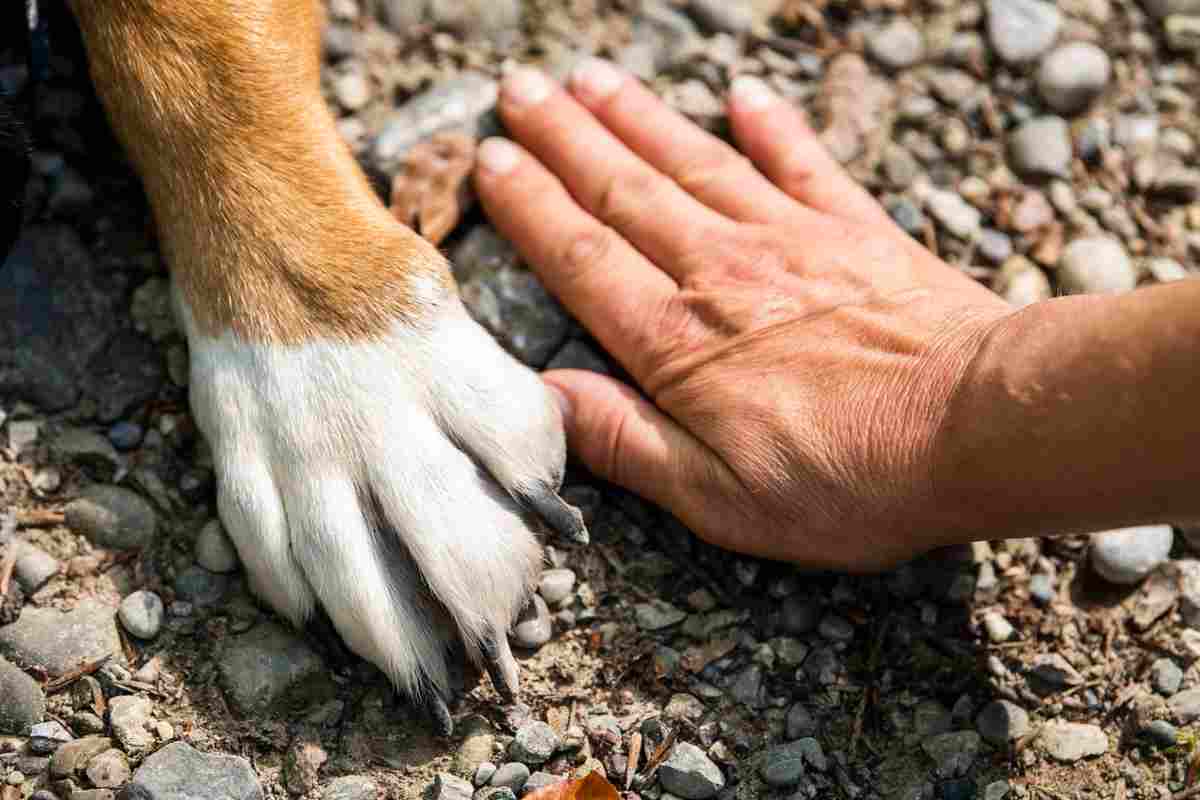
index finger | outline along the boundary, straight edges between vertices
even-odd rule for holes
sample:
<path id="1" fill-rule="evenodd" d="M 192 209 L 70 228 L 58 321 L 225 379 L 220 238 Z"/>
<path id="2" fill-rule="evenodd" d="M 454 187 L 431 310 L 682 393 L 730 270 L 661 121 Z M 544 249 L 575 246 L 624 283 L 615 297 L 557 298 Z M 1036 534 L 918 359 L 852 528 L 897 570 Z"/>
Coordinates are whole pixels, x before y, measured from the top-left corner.
<path id="1" fill-rule="evenodd" d="M 487 214 L 500 233 L 512 242 L 546 286 L 591 332 L 637 381 L 643 379 L 656 342 L 651 333 L 679 288 L 676 283 L 621 236 L 582 209 L 556 177 L 515 143 L 495 137 L 484 142 L 479 149 L 475 185 Z"/>

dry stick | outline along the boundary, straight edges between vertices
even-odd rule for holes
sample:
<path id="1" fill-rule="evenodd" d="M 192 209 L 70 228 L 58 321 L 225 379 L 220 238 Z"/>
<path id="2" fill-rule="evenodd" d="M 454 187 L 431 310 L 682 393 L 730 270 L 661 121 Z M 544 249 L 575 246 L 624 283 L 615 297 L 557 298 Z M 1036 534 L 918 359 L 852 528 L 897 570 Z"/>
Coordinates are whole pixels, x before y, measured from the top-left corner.
<path id="1" fill-rule="evenodd" d="M 37 510 L 17 512 L 17 528 L 38 527 L 42 527 L 62 524 L 65 519 L 64 513 L 59 511 Z"/>
<path id="2" fill-rule="evenodd" d="M 0 598 L 6 597 L 8 591 L 9 585 L 17 557 L 17 545 L 16 541 L 10 541 L 5 548 L 4 560 L 0 560 Z"/>
<path id="3" fill-rule="evenodd" d="M 634 777 L 636 773 L 642 747 L 642 735 L 639 731 L 635 731 L 631 736 L 628 752 L 627 765 L 624 777 L 624 787 L 626 791 L 630 790 Z"/>

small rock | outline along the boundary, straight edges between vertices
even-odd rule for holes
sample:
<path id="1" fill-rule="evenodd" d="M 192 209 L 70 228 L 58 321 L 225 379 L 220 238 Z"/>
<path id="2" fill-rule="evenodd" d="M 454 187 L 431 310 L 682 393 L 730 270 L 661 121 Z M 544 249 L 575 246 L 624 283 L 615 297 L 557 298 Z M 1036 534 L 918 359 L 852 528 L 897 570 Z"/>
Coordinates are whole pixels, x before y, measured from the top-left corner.
<path id="1" fill-rule="evenodd" d="M 828 614 L 822 618 L 818 626 L 818 633 L 827 640 L 838 642 L 849 642 L 853 640 L 855 633 L 854 626 L 844 618 L 833 614 Z"/>
<path id="2" fill-rule="evenodd" d="M 1002 264 L 1012 256 L 1014 250 L 1012 240 L 1009 236 L 999 231 L 989 228 L 983 228 L 977 239 L 978 253 L 991 264 Z"/>
<path id="3" fill-rule="evenodd" d="M 328 755 L 319 745 L 314 742 L 297 739 L 290 746 L 285 757 L 283 769 L 283 777 L 286 788 L 292 795 L 299 796 L 307 794 L 315 790 L 319 782 L 318 772 L 328 759 Z"/>
<path id="4" fill-rule="evenodd" d="M 111 749 L 113 745 L 111 739 L 99 736 L 89 736 L 64 743 L 58 747 L 50 761 L 49 770 L 51 777 L 60 779 L 73 777 L 77 773 L 83 773 L 92 758 Z"/>
<path id="5" fill-rule="evenodd" d="M 116 749 L 109 749 L 92 758 L 87 765 L 86 775 L 94 787 L 114 789 L 124 785 L 130 777 L 131 771 L 125 754 Z"/>
<path id="6" fill-rule="evenodd" d="M 1200 51 L 1200 16 L 1175 14 L 1168 17 L 1164 22 L 1164 29 L 1169 47 L 1173 50 L 1182 51 Z"/>
<path id="7" fill-rule="evenodd" d="M 246 800 L 262 800 L 263 795 L 251 766 L 244 758 L 230 755 L 201 753 L 186 743 L 175 742 L 150 755 L 135 772 L 132 780 L 122 795 L 129 800 Z"/>
<path id="8" fill-rule="evenodd" d="M 95 714 L 87 711 L 81 711 L 73 715 L 71 719 L 71 724 L 72 728 L 77 734 L 82 735 L 100 734 L 105 732 L 106 728 L 104 721 Z"/>
<path id="9" fill-rule="evenodd" d="M 866 41 L 868 53 L 878 62 L 889 69 L 896 70 L 907 68 L 920 62 L 924 56 L 924 38 L 919 28 L 903 16 L 896 16 L 888 23 L 874 30 L 868 34 Z"/>
<path id="10" fill-rule="evenodd" d="M 1050 603 L 1054 598 L 1056 594 L 1053 576 L 1045 573 L 1038 573 L 1031 577 L 1029 588 L 1031 597 L 1039 604 L 1044 606 Z"/>
<path id="11" fill-rule="evenodd" d="M 1165 720 L 1153 720 L 1139 731 L 1139 735 L 1148 742 L 1159 748 L 1170 748 L 1178 745 L 1178 729 Z"/>
<path id="12" fill-rule="evenodd" d="M 545 601 L 540 595 L 534 594 L 530 602 L 522 612 L 513 628 L 511 638 L 512 643 L 518 647 L 528 649 L 535 649 L 540 647 L 550 640 L 553 631 L 553 627 L 548 607 Z"/>
<path id="13" fill-rule="evenodd" d="M 909 199 L 902 197 L 889 203 L 887 207 L 888 213 L 900 228 L 910 235 L 918 237 L 923 231 L 927 220 L 918 206 Z"/>
<path id="14" fill-rule="evenodd" d="M 478 765 L 475 771 L 472 782 L 475 787 L 481 787 L 487 784 L 498 769 L 497 765 L 489 761 L 484 761 Z"/>
<path id="15" fill-rule="evenodd" d="M 1030 261 L 1022 256 L 1015 256 L 1007 261 L 998 272 L 992 286 L 993 290 L 1002 296 L 1011 304 L 1017 307 L 1022 307 L 1053 298 L 1053 290 L 1048 277 L 1043 271 Z"/>
<path id="16" fill-rule="evenodd" d="M 1167 525 L 1155 525 L 1109 531 L 1092 535 L 1090 553 L 1092 566 L 1100 576 L 1113 583 L 1124 585 L 1137 583 L 1168 560 L 1174 537 L 1173 529 Z M 1127 264 L 1128 258 L 1121 249 L 1121 254 Z"/>
<path id="17" fill-rule="evenodd" d="M 185 569 L 177 575 L 173 585 L 177 598 L 202 608 L 218 604 L 225 596 L 233 583 L 228 576 L 211 572 L 196 564 Z"/>
<path id="18" fill-rule="evenodd" d="M 326 786 L 321 795 L 322 800 L 375 800 L 379 795 L 379 788 L 375 781 L 364 776 L 349 775 L 340 777 L 333 780 Z"/>
<path id="19" fill-rule="evenodd" d="M 730 688 L 730 696 L 737 702 L 752 708 L 758 708 L 761 703 L 760 697 L 763 679 L 761 667 L 755 664 L 748 667 L 738 674 Z"/>
<path id="20" fill-rule="evenodd" d="M 1073 240 L 1063 251 L 1057 271 L 1060 286 L 1068 293 L 1108 293 L 1128 291 L 1137 286 L 1137 271 L 1124 247 L 1116 239 L 1106 236 L 1093 236 Z M 1161 547 L 1162 535 L 1148 537 L 1155 544 Z M 1113 574 L 1121 577 L 1121 571 Z"/>
<path id="21" fill-rule="evenodd" d="M 1071 763 L 1086 757 L 1101 755 L 1108 751 L 1108 739 L 1103 730 L 1095 725 L 1075 723 L 1055 720 L 1043 726 L 1038 738 L 1044 750 L 1054 759 L 1066 763 Z"/>
<path id="22" fill-rule="evenodd" d="M 682 622 L 688 616 L 685 612 L 664 601 L 657 600 L 645 603 L 640 603 L 635 606 L 634 613 L 637 623 L 643 630 L 652 631 L 662 630 Z"/>
<path id="23" fill-rule="evenodd" d="M 511 762 L 499 767 L 488 781 L 488 785 L 511 788 L 515 793 L 520 793 L 530 776 L 530 768 L 523 763 Z"/>
<path id="24" fill-rule="evenodd" d="M 77 428 L 65 428 L 51 440 L 49 449 L 51 457 L 58 463 L 78 465 L 99 481 L 111 481 L 121 465 L 121 460 L 112 443 L 101 435 L 89 430 Z"/>
<path id="25" fill-rule="evenodd" d="M 802 705 L 798 703 L 789 708 L 785 721 L 785 734 L 787 739 L 792 740 L 808 737 L 816 733 L 817 729 L 816 721 L 808 710 Z"/>
<path id="26" fill-rule="evenodd" d="M 962 239 L 970 239 L 977 235 L 981 228 L 982 214 L 956 193 L 942 190 L 931 190 L 926 200 L 926 207 L 932 216 L 950 233 Z"/>
<path id="27" fill-rule="evenodd" d="M 60 571 L 60 564 L 58 560 L 36 546 L 23 542 L 18 542 L 18 554 L 13 574 L 21 588 L 26 595 L 31 595 L 39 589 Z"/>
<path id="28" fill-rule="evenodd" d="M 24 736 L 41 721 L 45 714 L 45 698 L 38 683 L 15 665 L 0 656 L 0 734 Z"/>
<path id="29" fill-rule="evenodd" d="M 107 435 L 109 440 L 117 450 L 126 451 L 134 449 L 141 443 L 144 433 L 142 427 L 136 423 L 125 421 L 119 421 L 110 427 Z"/>
<path id="30" fill-rule="evenodd" d="M 430 800 L 472 800 L 473 788 L 468 781 L 448 773 L 439 773 L 435 777 L 433 782 L 428 789 L 425 796 Z"/>
<path id="31" fill-rule="evenodd" d="M 1200 688 L 1193 688 L 1175 694 L 1167 700 L 1167 706 L 1171 713 L 1174 721 L 1180 725 L 1188 725 L 1200 718 Z"/>
<path id="32" fill-rule="evenodd" d="M 1010 136 L 1009 153 L 1013 168 L 1019 173 L 1034 177 L 1064 177 L 1068 175 L 1073 153 L 1069 127 L 1064 118 L 1053 116 L 1046 116 L 1032 119 L 1024 123 Z"/>
<path id="33" fill-rule="evenodd" d="M 740 0 L 690 0 L 688 6 L 691 14 L 701 26 L 711 31 L 739 35 L 749 32 L 755 22 L 755 14 L 752 8 Z"/>
<path id="34" fill-rule="evenodd" d="M 246 633 L 231 639 L 220 656 L 218 665 L 222 687 L 235 710 L 246 717 L 259 716 L 277 710 L 292 709 L 322 703 L 332 698 L 335 689 L 323 661 L 304 641 L 291 632 L 273 623 L 262 622 Z"/>
<path id="35" fill-rule="evenodd" d="M 452 129 L 461 129 L 477 139 L 490 130 L 490 124 L 484 120 L 495 107 L 498 94 L 498 85 L 496 81 L 478 73 L 464 72 L 461 76 L 441 83 L 410 100 L 393 113 L 373 143 L 373 156 L 381 166 L 396 165 L 413 146 L 439 132 Z"/>
<path id="36" fill-rule="evenodd" d="M 997 700 L 985 706 L 976 719 L 976 728 L 985 741 L 998 747 L 1005 747 L 1008 743 L 1016 740 L 1028 734 L 1030 727 L 1028 714 L 1023 708 L 1006 700 Z"/>
<path id="37" fill-rule="evenodd" d="M 1054 49 L 1042 60 L 1037 73 L 1037 84 L 1041 96 L 1052 109 L 1062 114 L 1074 114 L 1087 108 L 1107 87 L 1112 75 L 1112 66 L 1109 57 L 1100 47 L 1088 42 L 1073 42 Z"/>
<path id="38" fill-rule="evenodd" d="M 59 677 L 77 668 L 80 663 L 90 663 L 111 654 L 123 660 L 119 636 L 114 620 L 114 609 L 92 600 L 84 600 L 72 611 L 63 613 L 53 608 L 27 608 L 17 622 L 0 628 L 0 654 L 23 667 L 39 667 L 52 677 Z"/>
<path id="39" fill-rule="evenodd" d="M 214 519 L 204 525 L 197 536 L 195 547 L 195 555 L 197 563 L 209 572 L 221 574 L 235 571 L 240 564 L 236 549 L 226 534 L 220 522 Z"/>
<path id="40" fill-rule="evenodd" d="M 29 749 L 36 755 L 44 756 L 53 754 L 61 745 L 74 739 L 74 737 L 63 725 L 56 721 L 50 721 L 33 725 L 29 732 Z"/>
<path id="41" fill-rule="evenodd" d="M 1145 265 L 1147 270 L 1157 283 L 1166 283 L 1189 278 L 1191 275 L 1183 265 L 1171 258 L 1160 257 L 1148 259 Z"/>
<path id="42" fill-rule="evenodd" d="M 1036 680 L 1047 693 L 1078 685 L 1084 682 L 1082 675 L 1064 658 L 1059 653 L 1050 653 L 1036 656 L 1029 671 L 1030 677 Z"/>
<path id="43" fill-rule="evenodd" d="M 332 86 L 335 98 L 340 106 L 349 111 L 356 111 L 361 109 L 369 103 L 371 98 L 371 85 L 366 75 L 359 69 L 350 69 L 335 77 Z"/>
<path id="44" fill-rule="evenodd" d="M 532 766 L 540 765 L 549 759 L 558 748 L 560 741 L 553 728 L 543 722 L 535 721 L 524 726 L 518 730 L 509 748 L 509 756 L 516 761 Z"/>
<path id="45" fill-rule="evenodd" d="M 149 699 L 134 695 L 124 695 L 112 698 L 109 702 L 109 720 L 114 733 L 127 753 L 136 757 L 146 752 L 156 743 L 154 735 L 151 731 L 153 704 Z"/>
<path id="46" fill-rule="evenodd" d="M 987 7 L 987 30 L 989 41 L 1002 60 L 1014 65 L 1035 60 L 1049 49 L 1057 37 L 1062 22 L 1061 13 L 1055 5 L 1039 0 L 989 0 Z"/>
<path id="47" fill-rule="evenodd" d="M 118 549 L 134 549 L 144 547 L 152 541 L 157 529 L 157 517 L 153 509 L 145 499 L 131 491 L 120 487 L 104 485 L 92 485 L 85 489 L 77 499 L 69 503 L 65 509 L 65 523 L 71 530 L 84 535 L 94 543 L 103 547 Z"/>
<path id="48" fill-rule="evenodd" d="M 666 791 L 686 800 L 706 800 L 715 796 L 725 785 L 725 779 L 720 769 L 701 749 L 690 743 L 680 742 L 675 745 L 668 759 L 661 765 L 659 773 L 661 784 Z"/>
<path id="49" fill-rule="evenodd" d="M 1168 658 L 1159 658 L 1151 665 L 1150 678 L 1151 684 L 1155 691 L 1164 696 L 1169 697 L 1175 694 L 1179 691 L 1184 676 L 1181 668 L 1172 660 Z"/>
<path id="50" fill-rule="evenodd" d="M 989 640 L 995 643 L 1007 641 L 1014 634 L 1015 630 L 1011 623 L 1001 613 L 993 611 L 988 613 L 983 616 L 983 624 L 987 633 Z"/>
<path id="51" fill-rule="evenodd" d="M 539 591 L 548 605 L 555 606 L 566 600 L 570 596 L 575 584 L 576 576 L 571 569 L 562 568 L 547 570 L 543 572 L 539 586 Z"/>
<path id="52" fill-rule="evenodd" d="M 805 774 L 806 770 L 804 754 L 799 741 L 773 747 L 768 750 L 760 767 L 760 775 L 767 784 L 776 788 L 783 788 L 795 786 Z"/>
<path id="53" fill-rule="evenodd" d="M 529 794 L 564 781 L 563 777 L 545 772 L 534 772 L 525 783 L 524 792 Z"/>
<path id="54" fill-rule="evenodd" d="M 943 779 L 959 777 L 966 773 L 971 766 L 980 749 L 981 737 L 974 731 L 958 731 L 939 734 L 925 739 L 921 744 L 922 750 L 934 761 L 936 774 Z"/>
<path id="55" fill-rule="evenodd" d="M 702 702 L 693 695 L 681 693 L 677 693 L 672 695 L 663 712 L 664 718 L 668 720 L 679 720 L 691 722 L 695 722 L 703 716 L 705 708 Z"/>
<path id="56" fill-rule="evenodd" d="M 165 614 L 164 605 L 158 595 L 148 590 L 141 590 L 128 595 L 122 602 L 118 610 L 118 616 L 122 624 L 129 633 L 138 638 L 147 640 L 155 638 L 161 630 Z"/>

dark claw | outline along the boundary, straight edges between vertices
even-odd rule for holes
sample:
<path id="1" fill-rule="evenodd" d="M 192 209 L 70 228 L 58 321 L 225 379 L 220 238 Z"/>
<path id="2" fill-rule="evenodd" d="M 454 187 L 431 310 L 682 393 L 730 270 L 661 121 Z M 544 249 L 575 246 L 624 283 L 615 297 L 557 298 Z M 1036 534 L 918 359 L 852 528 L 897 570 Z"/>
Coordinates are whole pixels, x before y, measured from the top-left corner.
<path id="1" fill-rule="evenodd" d="M 323 608 L 318 608 L 305 626 L 310 638 L 333 671 L 340 675 L 348 675 L 357 658 L 347 647 Z"/>
<path id="2" fill-rule="evenodd" d="M 447 738 L 453 734 L 454 724 L 448 707 L 444 699 L 432 689 L 424 706 L 433 724 L 436 734 Z"/>
<path id="3" fill-rule="evenodd" d="M 590 539 L 582 514 L 578 509 L 568 504 L 549 486 L 543 485 L 521 495 L 520 499 L 523 504 L 532 510 L 556 532 L 565 539 L 576 544 L 587 545 Z"/>
<path id="4" fill-rule="evenodd" d="M 506 636 L 501 633 L 484 642 L 481 649 L 485 667 L 497 692 L 505 703 L 510 705 L 515 703 L 517 699 L 519 669 L 511 653 Z"/>

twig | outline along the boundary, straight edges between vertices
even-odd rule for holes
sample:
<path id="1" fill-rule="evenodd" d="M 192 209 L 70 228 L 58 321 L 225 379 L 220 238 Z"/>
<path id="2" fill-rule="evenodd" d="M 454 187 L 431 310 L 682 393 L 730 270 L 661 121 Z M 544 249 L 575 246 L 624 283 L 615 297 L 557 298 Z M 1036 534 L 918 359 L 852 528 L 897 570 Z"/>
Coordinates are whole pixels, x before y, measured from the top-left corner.
<path id="1" fill-rule="evenodd" d="M 0 598 L 7 595 L 11 578 L 16 561 L 18 548 L 16 541 L 10 541 L 5 548 L 4 560 L 0 560 Z"/>
<path id="2" fill-rule="evenodd" d="M 65 520 L 65 514 L 59 511 L 39 510 L 17 511 L 16 520 L 18 528 L 37 527 L 42 527 L 62 524 Z"/>
<path id="3" fill-rule="evenodd" d="M 47 683 L 44 688 L 44 692 L 51 693 L 60 690 L 75 683 L 84 676 L 93 674 L 112 658 L 112 653 L 92 662 L 83 664 L 79 667 Z"/>
<path id="4" fill-rule="evenodd" d="M 642 734 L 638 731 L 634 731 L 631 736 L 628 751 L 627 764 L 624 777 L 624 787 L 626 791 L 630 790 L 635 773 L 636 774 L 642 748 Z"/>

